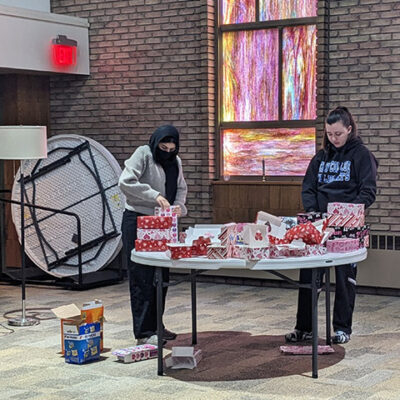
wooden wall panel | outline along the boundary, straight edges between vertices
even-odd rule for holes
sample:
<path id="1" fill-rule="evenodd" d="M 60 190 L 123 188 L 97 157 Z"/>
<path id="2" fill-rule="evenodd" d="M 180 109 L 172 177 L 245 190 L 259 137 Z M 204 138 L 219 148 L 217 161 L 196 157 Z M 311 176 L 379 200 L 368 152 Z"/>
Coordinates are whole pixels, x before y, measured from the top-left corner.
<path id="1" fill-rule="evenodd" d="M 213 182 L 213 223 L 244 222 L 251 222 L 255 220 L 256 213 L 261 210 L 280 216 L 294 216 L 299 212 L 303 211 L 301 200 L 301 182 L 274 182 Z"/>
<path id="2" fill-rule="evenodd" d="M 49 80 L 48 76 L 13 74 L 0 75 L 0 125 L 42 125 L 49 126 Z M 6 266 L 16 266 L 20 265 L 20 246 L 12 219 L 10 206 L 6 204 L 5 211 L 6 239 L 5 243 L 6 253 Z M 0 189 L 6 189 L 11 190 L 14 180 L 14 176 L 19 167 L 19 161 L 3 161 L 0 171 L 3 175 L 3 185 Z"/>

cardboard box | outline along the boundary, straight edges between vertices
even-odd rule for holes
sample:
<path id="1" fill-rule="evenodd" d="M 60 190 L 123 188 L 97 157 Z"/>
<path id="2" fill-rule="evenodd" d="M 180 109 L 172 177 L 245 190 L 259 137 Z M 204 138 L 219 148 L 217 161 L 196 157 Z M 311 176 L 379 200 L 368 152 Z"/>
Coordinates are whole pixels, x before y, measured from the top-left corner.
<path id="1" fill-rule="evenodd" d="M 61 350 L 64 355 L 65 351 L 64 345 L 65 343 L 65 334 L 77 334 L 77 327 L 81 326 L 88 323 L 99 322 L 100 326 L 100 351 L 103 351 L 103 336 L 104 308 L 101 301 L 95 300 L 96 301 L 84 303 L 81 311 L 75 304 L 71 304 L 58 307 L 51 310 L 60 320 L 61 328 Z"/>
<path id="2" fill-rule="evenodd" d="M 202 353 L 200 349 L 195 350 L 194 347 L 172 347 L 172 352 L 170 357 L 166 358 L 165 362 L 166 368 L 179 369 L 191 369 L 196 368 L 198 364 L 202 357 Z"/>
<path id="3" fill-rule="evenodd" d="M 80 325 L 64 325 L 64 337 L 65 359 L 65 363 L 82 364 L 91 361 L 98 360 L 100 356 L 100 322 L 96 322 L 92 323 L 84 323 Z"/>

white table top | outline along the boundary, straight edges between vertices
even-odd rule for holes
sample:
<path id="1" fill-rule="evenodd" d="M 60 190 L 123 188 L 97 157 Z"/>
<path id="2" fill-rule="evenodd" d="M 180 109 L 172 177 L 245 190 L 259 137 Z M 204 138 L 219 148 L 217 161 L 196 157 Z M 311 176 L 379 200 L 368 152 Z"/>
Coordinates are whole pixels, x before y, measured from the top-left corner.
<path id="1" fill-rule="evenodd" d="M 215 270 L 222 269 L 239 269 L 262 270 L 285 270 L 320 267 L 334 266 L 364 261 L 367 257 L 367 249 L 363 248 L 356 251 L 347 253 L 330 253 L 320 256 L 296 257 L 290 257 L 278 259 L 265 259 L 257 261 L 249 261 L 242 259 L 208 259 L 204 257 L 189 258 L 176 260 L 172 260 L 167 256 L 165 252 L 137 252 L 133 249 L 131 257 L 132 261 L 141 264 L 162 267 L 167 267 L 179 269 Z"/>

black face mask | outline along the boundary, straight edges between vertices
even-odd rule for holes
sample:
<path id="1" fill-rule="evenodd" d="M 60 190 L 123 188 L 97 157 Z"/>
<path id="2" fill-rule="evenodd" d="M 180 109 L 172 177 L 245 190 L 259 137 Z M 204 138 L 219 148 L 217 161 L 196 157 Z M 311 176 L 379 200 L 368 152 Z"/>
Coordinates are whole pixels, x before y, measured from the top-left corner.
<path id="1" fill-rule="evenodd" d="M 158 148 L 156 149 L 156 153 L 157 161 L 158 159 L 161 163 L 173 160 L 176 156 L 176 152 L 174 151 L 170 152 L 164 151 Z"/>

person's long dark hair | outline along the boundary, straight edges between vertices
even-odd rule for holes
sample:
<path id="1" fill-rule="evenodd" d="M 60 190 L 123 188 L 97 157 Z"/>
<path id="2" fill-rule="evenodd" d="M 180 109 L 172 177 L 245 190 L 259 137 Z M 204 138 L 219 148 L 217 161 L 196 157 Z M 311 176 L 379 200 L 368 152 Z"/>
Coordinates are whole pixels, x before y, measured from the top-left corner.
<path id="1" fill-rule="evenodd" d="M 331 125 L 337 122 L 341 122 L 347 129 L 350 125 L 352 127 L 351 131 L 348 137 L 347 141 L 350 141 L 357 137 L 358 137 L 358 133 L 356 124 L 352 115 L 347 108 L 348 107 L 340 106 L 333 110 L 329 113 L 326 119 L 326 124 Z M 323 139 L 323 143 L 322 146 L 326 151 L 330 142 L 325 131 Z"/>

